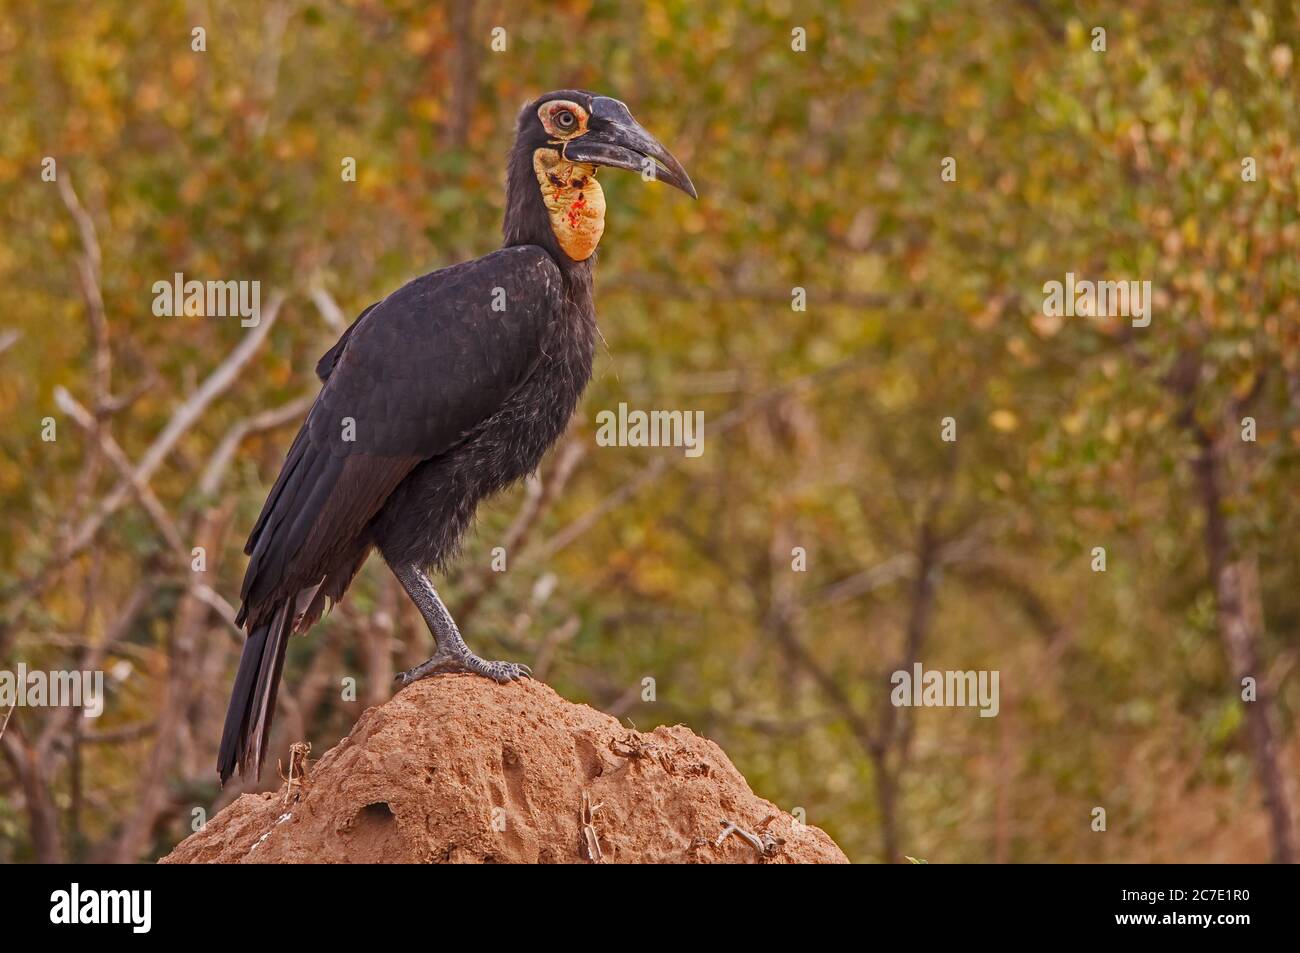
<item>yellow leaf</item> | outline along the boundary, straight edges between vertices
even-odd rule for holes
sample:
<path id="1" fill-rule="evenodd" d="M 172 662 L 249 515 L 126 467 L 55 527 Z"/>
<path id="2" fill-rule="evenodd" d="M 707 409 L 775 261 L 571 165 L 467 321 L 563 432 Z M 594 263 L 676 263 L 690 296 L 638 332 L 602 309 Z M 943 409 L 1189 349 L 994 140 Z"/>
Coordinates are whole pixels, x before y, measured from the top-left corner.
<path id="1" fill-rule="evenodd" d="M 989 417 L 989 421 L 994 428 L 1000 431 L 1007 432 L 1015 431 L 1020 423 L 1015 413 L 1007 409 L 999 409 L 992 412 Z"/>

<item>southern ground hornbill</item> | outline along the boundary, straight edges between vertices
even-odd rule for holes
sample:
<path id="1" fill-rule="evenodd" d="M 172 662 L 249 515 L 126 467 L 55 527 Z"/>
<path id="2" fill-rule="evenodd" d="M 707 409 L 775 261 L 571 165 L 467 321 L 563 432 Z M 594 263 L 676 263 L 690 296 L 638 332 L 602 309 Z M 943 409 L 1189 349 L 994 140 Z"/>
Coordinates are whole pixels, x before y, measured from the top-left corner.
<path id="1" fill-rule="evenodd" d="M 339 600 L 373 548 L 378 550 L 422 614 L 437 644 L 433 657 L 398 677 L 402 684 L 442 672 L 473 672 L 504 682 L 529 674 L 521 663 L 483 660 L 471 652 L 425 571 L 450 560 L 480 501 L 533 471 L 565 427 L 591 375 L 596 328 L 592 294 L 592 256 L 603 232 L 605 201 L 595 175 L 600 165 L 628 169 L 664 181 L 695 197 L 695 189 L 681 164 L 614 99 L 573 89 L 549 93 L 522 109 L 509 159 L 503 249 L 417 278 L 365 310 L 316 365 L 323 386 L 294 441 L 244 549 L 250 558 L 241 591 L 239 621 L 248 631 L 224 727 L 217 766 L 223 785 L 236 769 L 261 775 L 288 638 L 318 621 L 329 600 Z"/>

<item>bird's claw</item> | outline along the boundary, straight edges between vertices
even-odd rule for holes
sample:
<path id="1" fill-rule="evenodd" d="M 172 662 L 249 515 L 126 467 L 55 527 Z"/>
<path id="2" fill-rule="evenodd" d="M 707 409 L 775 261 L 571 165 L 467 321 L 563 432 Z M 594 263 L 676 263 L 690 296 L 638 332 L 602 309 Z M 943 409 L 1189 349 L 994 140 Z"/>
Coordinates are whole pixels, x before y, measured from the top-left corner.
<path id="1" fill-rule="evenodd" d="M 485 662 L 475 659 L 482 662 L 483 669 L 478 672 L 502 684 L 522 678 L 531 677 L 531 669 L 526 664 L 506 661 L 495 661 Z"/>
<path id="2" fill-rule="evenodd" d="M 482 675 L 502 684 L 525 677 L 531 677 L 531 669 L 527 664 L 504 661 L 487 661 L 467 651 L 455 654 L 437 654 L 419 665 L 397 675 L 394 680 L 403 687 L 423 678 L 438 674 L 455 673 L 470 673 Z"/>

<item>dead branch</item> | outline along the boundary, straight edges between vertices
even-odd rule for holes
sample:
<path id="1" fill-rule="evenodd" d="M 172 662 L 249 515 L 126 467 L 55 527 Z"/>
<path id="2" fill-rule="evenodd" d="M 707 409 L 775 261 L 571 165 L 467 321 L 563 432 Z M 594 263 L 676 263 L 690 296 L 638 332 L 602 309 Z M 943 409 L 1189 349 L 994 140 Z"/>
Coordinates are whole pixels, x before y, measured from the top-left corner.
<path id="1" fill-rule="evenodd" d="M 8 726 L 9 721 L 16 706 L 17 702 L 15 701 L 10 706 L 2 723 L 0 723 L 0 739 L 3 739 L 4 733 Z"/>
<path id="2" fill-rule="evenodd" d="M 590 805 L 589 793 L 583 790 L 580 814 L 580 820 L 582 832 L 582 839 L 580 844 L 583 858 L 592 863 L 600 863 L 603 858 L 603 852 L 600 845 L 599 837 L 594 825 L 595 814 L 602 808 L 603 804 Z"/>
<path id="3" fill-rule="evenodd" d="M 291 799 L 295 802 L 299 800 L 304 792 L 308 766 L 308 757 L 311 751 L 311 744 L 307 742 L 296 742 L 290 745 L 289 774 L 285 775 L 282 762 L 277 762 L 280 777 L 286 783 L 283 804 L 287 806 Z M 295 795 L 295 786 L 299 789 Z"/>
<path id="4" fill-rule="evenodd" d="M 774 856 L 779 850 L 781 845 L 784 841 L 764 829 L 772 818 L 768 817 L 760 827 L 761 834 L 757 835 L 742 828 L 737 824 L 724 819 L 720 821 L 723 830 L 715 842 L 714 847 L 721 847 L 728 837 L 734 835 L 741 837 L 764 859 Z"/>
<path id="5" fill-rule="evenodd" d="M 315 394 L 307 394 L 294 399 L 276 408 L 272 408 L 237 422 L 227 432 L 215 449 L 197 485 L 199 492 L 206 497 L 214 496 L 218 490 L 227 468 L 242 441 L 251 435 L 271 430 L 298 419 L 309 409 L 315 399 Z"/>
<path id="6" fill-rule="evenodd" d="M 347 320 L 345 314 L 331 294 L 318 279 L 313 279 L 307 293 L 323 319 L 330 328 L 341 331 L 347 326 Z"/>
<path id="7" fill-rule="evenodd" d="M 154 583 L 149 577 L 137 585 L 117 612 L 114 622 L 99 643 L 93 645 L 80 664 L 83 669 L 93 671 L 102 669 L 106 658 L 129 633 L 141 614 L 151 603 L 154 592 Z M 66 732 L 68 724 L 77 710 L 69 706 L 50 709 L 42 731 L 34 747 L 40 756 L 44 757 L 52 748 L 54 741 Z"/>
<path id="8" fill-rule="evenodd" d="M 230 353 L 224 361 L 213 370 L 198 389 L 174 411 L 172 417 L 147 450 L 129 476 L 121 479 L 40 571 L 15 587 L 22 597 L 14 599 L 8 625 L 16 620 L 25 605 L 45 591 L 60 571 L 95 539 L 105 523 L 123 504 L 136 486 L 147 483 L 178 442 L 194 425 L 208 406 L 237 380 L 239 373 L 252 357 L 273 326 L 285 300 L 283 293 L 276 292 L 272 296 L 259 321 Z"/>
<path id="9" fill-rule="evenodd" d="M 112 363 L 106 312 L 102 294 L 102 255 L 94 223 L 82 205 L 72 184 L 70 174 L 65 168 L 56 180 L 61 198 L 78 227 L 82 250 L 77 256 L 78 273 L 91 327 L 94 352 L 92 384 L 97 415 L 108 404 L 109 400 Z"/>
<path id="10" fill-rule="evenodd" d="M 65 858 L 57 811 L 47 764 L 35 746 L 26 743 L 17 730 L 0 735 L 0 752 L 9 764 L 21 787 L 35 856 L 39 863 L 61 863 Z"/>
<path id="11" fill-rule="evenodd" d="M 54 388 L 55 405 L 97 441 L 100 450 L 118 470 L 169 546 L 178 554 L 187 550 L 174 522 L 138 470 L 133 468 L 125 453 L 107 429 L 98 427 L 94 416 L 84 407 L 62 385 Z"/>
<path id="12" fill-rule="evenodd" d="M 183 538 L 179 528 L 162 503 L 140 476 L 141 469 L 132 466 L 125 453 L 106 428 L 99 428 L 98 437 L 102 452 L 129 483 L 137 499 L 174 555 L 186 587 L 202 602 L 215 610 L 242 639 L 242 631 L 236 623 L 237 613 L 233 606 L 218 593 L 202 582 L 187 568 L 192 549 Z M 56 387 L 54 394 L 56 404 L 78 424 L 90 433 L 95 434 L 89 413 L 63 387 Z"/>

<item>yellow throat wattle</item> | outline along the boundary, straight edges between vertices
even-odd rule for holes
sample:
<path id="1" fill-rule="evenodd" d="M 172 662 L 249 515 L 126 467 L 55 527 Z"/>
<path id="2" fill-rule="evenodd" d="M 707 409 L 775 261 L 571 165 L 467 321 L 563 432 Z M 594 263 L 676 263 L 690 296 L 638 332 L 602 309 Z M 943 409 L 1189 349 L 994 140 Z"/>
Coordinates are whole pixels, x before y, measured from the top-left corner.
<path id="1" fill-rule="evenodd" d="M 569 257 L 577 261 L 585 260 L 593 254 L 603 233 L 605 208 L 603 192 L 596 179 L 595 165 L 568 161 L 555 149 L 538 149 L 534 151 L 533 164 L 552 227 L 560 246 Z"/>

